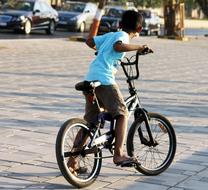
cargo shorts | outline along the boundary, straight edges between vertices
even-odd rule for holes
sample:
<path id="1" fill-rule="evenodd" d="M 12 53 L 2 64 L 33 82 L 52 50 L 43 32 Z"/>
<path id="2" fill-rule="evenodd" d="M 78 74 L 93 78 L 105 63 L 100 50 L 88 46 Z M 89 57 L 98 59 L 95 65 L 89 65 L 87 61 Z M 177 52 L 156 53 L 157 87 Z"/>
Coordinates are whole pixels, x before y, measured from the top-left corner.
<path id="1" fill-rule="evenodd" d="M 99 103 L 102 108 L 104 108 L 105 112 L 106 112 L 110 113 L 113 118 L 115 118 L 120 115 L 127 116 L 128 118 L 128 111 L 126 106 L 122 95 L 117 85 L 116 84 L 114 85 L 102 85 L 98 87 L 95 89 L 95 93 L 97 97 Z M 91 95 L 85 92 L 84 94 L 86 99 L 85 112 L 84 118 L 87 122 L 92 123 L 96 120 L 98 113 L 99 115 L 99 110 L 96 104 L 92 104 L 89 100 L 89 96 Z"/>

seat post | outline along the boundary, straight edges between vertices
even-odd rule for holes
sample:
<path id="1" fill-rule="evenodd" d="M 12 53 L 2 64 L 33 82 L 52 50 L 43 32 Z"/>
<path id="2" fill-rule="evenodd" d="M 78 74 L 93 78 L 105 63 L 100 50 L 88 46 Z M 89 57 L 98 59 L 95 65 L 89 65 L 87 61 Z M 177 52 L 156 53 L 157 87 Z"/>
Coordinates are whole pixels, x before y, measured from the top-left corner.
<path id="1" fill-rule="evenodd" d="M 94 88 L 92 93 L 93 93 L 95 100 L 96 103 L 98 107 L 99 111 L 99 112 L 103 112 L 104 110 L 100 105 L 95 92 L 95 88 Z"/>

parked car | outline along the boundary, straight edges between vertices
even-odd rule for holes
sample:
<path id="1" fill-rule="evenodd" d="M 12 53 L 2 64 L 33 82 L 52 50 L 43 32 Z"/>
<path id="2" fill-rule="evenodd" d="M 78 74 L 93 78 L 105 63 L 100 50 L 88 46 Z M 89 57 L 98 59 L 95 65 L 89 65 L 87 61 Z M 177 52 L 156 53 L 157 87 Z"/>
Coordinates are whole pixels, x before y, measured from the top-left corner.
<path id="1" fill-rule="evenodd" d="M 119 24 L 121 20 L 123 13 L 127 10 L 133 10 L 137 11 L 138 10 L 134 7 L 121 7 L 118 6 L 114 7 L 106 7 L 105 14 L 101 19 L 100 25 L 99 27 L 98 34 L 103 34 L 109 32 L 114 32 L 119 30 Z"/>
<path id="2" fill-rule="evenodd" d="M 64 28 L 72 31 L 76 31 L 83 32 L 89 30 L 95 16 L 97 8 L 96 4 L 92 3 L 89 3 L 68 1 L 67 3 L 66 1 L 58 11 L 59 15 L 59 21 L 57 27 L 58 28 Z"/>
<path id="3" fill-rule="evenodd" d="M 15 31 L 22 31 L 26 34 L 28 34 L 33 30 L 45 30 L 47 34 L 53 34 L 55 30 L 55 26 L 58 20 L 58 15 L 57 11 L 52 8 L 46 1 L 42 0 L 19 0 L 17 1 L 8 1 L 3 5 L 1 10 L 0 11 L 0 29 L 11 29 Z"/>
<path id="4" fill-rule="evenodd" d="M 161 34 L 160 33 L 160 20 L 159 16 L 155 13 L 149 10 L 139 10 L 139 11 L 143 16 L 142 32 L 141 33 L 145 35 L 152 35 L 154 33 L 157 35 Z"/>

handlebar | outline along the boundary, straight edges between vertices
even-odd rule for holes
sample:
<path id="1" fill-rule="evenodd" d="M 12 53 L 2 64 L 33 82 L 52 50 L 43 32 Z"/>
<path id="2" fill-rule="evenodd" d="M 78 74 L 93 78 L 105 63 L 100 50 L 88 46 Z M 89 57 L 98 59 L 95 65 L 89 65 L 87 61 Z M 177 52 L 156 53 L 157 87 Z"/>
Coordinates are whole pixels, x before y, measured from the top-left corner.
<path id="1" fill-rule="evenodd" d="M 146 47 L 141 51 L 137 51 L 136 54 L 129 58 L 125 57 L 125 58 L 127 62 L 121 61 L 121 63 L 120 63 L 125 74 L 128 80 L 129 81 L 134 80 L 139 78 L 139 67 L 138 69 L 139 56 L 144 55 L 151 53 L 153 53 L 153 50 L 149 49 L 151 48 Z M 136 56 L 136 59 L 133 61 L 130 60 L 134 57 Z M 135 66 L 135 69 L 134 69 L 131 67 Z M 135 73 L 134 71 L 135 70 Z"/>

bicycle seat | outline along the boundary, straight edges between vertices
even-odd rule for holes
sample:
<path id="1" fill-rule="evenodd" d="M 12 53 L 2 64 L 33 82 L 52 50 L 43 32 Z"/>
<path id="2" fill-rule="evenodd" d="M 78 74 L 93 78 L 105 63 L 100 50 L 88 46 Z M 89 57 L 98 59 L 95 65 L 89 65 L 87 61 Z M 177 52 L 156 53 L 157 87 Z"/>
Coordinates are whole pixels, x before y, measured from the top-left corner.
<path id="1" fill-rule="evenodd" d="M 102 84 L 98 81 L 83 81 L 81 82 L 80 82 L 75 85 L 75 89 L 79 91 L 90 91 L 101 85 Z"/>

